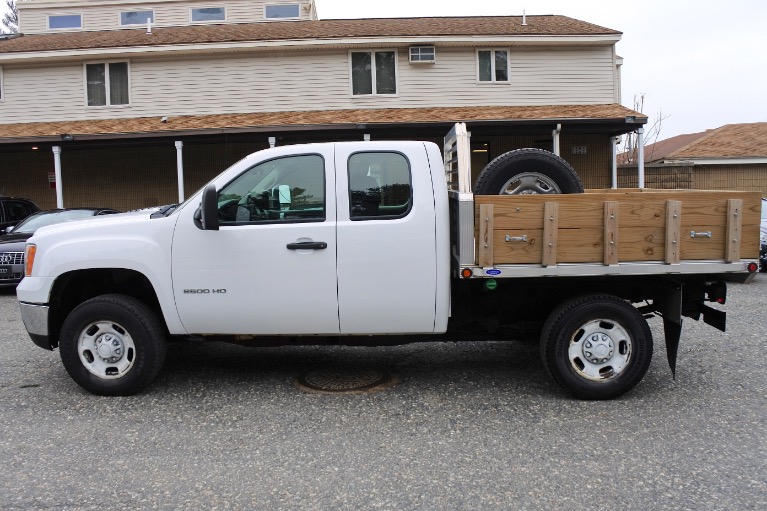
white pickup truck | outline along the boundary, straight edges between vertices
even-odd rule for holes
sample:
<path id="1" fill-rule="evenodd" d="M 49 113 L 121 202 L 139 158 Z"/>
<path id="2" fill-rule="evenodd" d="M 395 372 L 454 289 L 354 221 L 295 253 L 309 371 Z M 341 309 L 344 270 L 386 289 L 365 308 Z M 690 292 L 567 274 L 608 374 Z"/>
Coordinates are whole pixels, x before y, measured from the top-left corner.
<path id="1" fill-rule="evenodd" d="M 464 125 L 456 125 L 442 150 L 432 142 L 396 141 L 325 143 L 272 148 L 252 154 L 230 167 L 180 205 L 40 228 L 26 246 L 26 275 L 17 290 L 23 321 L 34 343 L 46 349 L 59 348 L 64 367 L 80 386 L 99 395 L 122 395 L 137 392 L 151 382 L 163 364 L 168 339 L 194 338 L 238 342 L 387 345 L 416 341 L 511 339 L 526 331 L 540 332 L 542 361 L 554 379 L 577 398 L 608 399 L 628 391 L 642 379 L 650 364 L 654 341 L 645 318 L 656 315 L 663 317 L 669 360 L 673 372 L 683 316 L 701 318 L 724 331 L 724 314 L 704 302 L 725 302 L 725 280 L 745 282 L 755 276 L 758 253 L 759 195 L 736 192 L 609 190 L 580 192 L 580 181 L 565 160 L 535 149 L 505 154 L 489 164 L 475 184 L 485 195 L 471 194 L 468 136 Z"/>

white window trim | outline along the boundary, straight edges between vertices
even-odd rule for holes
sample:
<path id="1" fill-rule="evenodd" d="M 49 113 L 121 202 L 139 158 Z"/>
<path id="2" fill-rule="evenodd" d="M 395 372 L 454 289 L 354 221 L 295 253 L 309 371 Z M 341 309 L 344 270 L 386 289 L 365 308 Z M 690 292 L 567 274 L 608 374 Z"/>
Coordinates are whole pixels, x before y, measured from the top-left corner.
<path id="1" fill-rule="evenodd" d="M 299 2 L 292 3 L 265 4 L 263 8 L 263 19 L 269 21 L 285 21 L 300 20 L 301 16 L 302 4 Z M 271 18 L 267 17 L 267 7 L 280 6 L 284 6 L 288 5 L 298 5 L 298 17 L 280 18 Z"/>
<path id="2" fill-rule="evenodd" d="M 84 17 L 82 12 L 59 12 L 46 15 L 46 24 L 47 30 L 58 32 L 73 31 L 79 31 L 84 29 Z M 64 28 L 50 28 L 50 18 L 58 16 L 80 16 L 80 27 Z"/>
<path id="3" fill-rule="evenodd" d="M 0 66 L 0 103 L 3 103 L 5 100 L 5 94 L 3 76 L 3 68 L 4 67 Z"/>
<path id="4" fill-rule="evenodd" d="M 141 12 L 148 11 L 152 12 L 152 26 L 157 26 L 157 14 L 155 8 L 150 9 L 130 9 L 118 11 L 117 16 L 117 23 L 118 27 L 123 28 L 128 28 L 133 29 L 139 27 L 146 26 L 146 23 L 128 24 L 122 24 L 122 13 Z"/>
<path id="5" fill-rule="evenodd" d="M 208 24 L 223 23 L 228 21 L 228 15 L 227 10 L 225 5 L 205 5 L 207 6 L 191 7 L 189 9 L 189 20 L 190 24 Z M 214 8 L 219 8 L 224 10 L 224 20 L 209 20 L 195 21 L 192 19 L 194 10 L 207 9 L 211 9 Z"/>
<path id="6" fill-rule="evenodd" d="M 124 108 L 129 108 L 132 104 L 132 76 L 130 60 L 125 59 L 121 60 L 105 60 L 89 61 L 83 62 L 83 82 L 84 104 L 87 109 Z M 127 63 L 128 89 L 128 104 L 111 105 L 109 102 L 110 98 L 110 93 L 109 72 L 105 66 L 106 99 L 107 104 L 103 105 L 88 105 L 88 98 L 87 65 L 100 64 L 110 64 L 113 63 Z"/>
<path id="7" fill-rule="evenodd" d="M 399 84 L 399 53 L 397 48 L 382 48 L 380 49 L 365 49 L 349 50 L 348 55 L 348 66 L 349 88 L 349 93 L 352 98 L 366 98 L 375 97 L 379 98 L 398 97 L 400 89 Z M 393 94 L 380 94 L 376 92 L 376 78 L 375 59 L 374 54 L 380 52 L 392 52 L 396 55 L 394 56 L 395 70 L 395 84 L 396 92 Z M 352 53 L 371 53 L 371 76 L 374 92 L 370 94 L 354 94 L 352 71 Z"/>
<path id="8" fill-rule="evenodd" d="M 478 48 L 475 52 L 475 78 L 477 84 L 488 85 L 509 85 L 511 82 L 510 66 L 511 62 L 511 52 L 509 48 Z M 491 74 L 492 80 L 488 81 L 484 81 L 480 80 L 479 53 L 481 51 L 488 51 L 493 52 L 491 58 Z M 506 62 L 507 80 L 503 81 L 499 81 L 495 80 L 495 51 L 502 51 L 506 52 L 507 56 Z"/>

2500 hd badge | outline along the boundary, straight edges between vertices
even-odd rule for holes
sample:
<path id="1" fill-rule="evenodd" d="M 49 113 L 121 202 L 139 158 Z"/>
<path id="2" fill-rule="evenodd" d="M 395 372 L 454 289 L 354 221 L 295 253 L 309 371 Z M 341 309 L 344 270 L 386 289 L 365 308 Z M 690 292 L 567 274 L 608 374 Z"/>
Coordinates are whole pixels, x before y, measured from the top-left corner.
<path id="1" fill-rule="evenodd" d="M 184 289 L 183 292 L 185 294 L 226 294 L 227 290 L 225 289 Z"/>

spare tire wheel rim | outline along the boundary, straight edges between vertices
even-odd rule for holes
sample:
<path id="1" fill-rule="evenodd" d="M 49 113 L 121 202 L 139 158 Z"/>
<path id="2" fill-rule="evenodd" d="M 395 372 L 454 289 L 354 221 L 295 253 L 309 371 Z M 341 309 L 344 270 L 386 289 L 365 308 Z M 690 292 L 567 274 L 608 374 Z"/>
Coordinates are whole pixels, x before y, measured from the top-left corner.
<path id="1" fill-rule="evenodd" d="M 554 181 L 547 175 L 536 172 L 525 172 L 517 174 L 510 179 L 503 185 L 501 194 L 517 195 L 526 194 L 558 194 L 562 192 Z"/>

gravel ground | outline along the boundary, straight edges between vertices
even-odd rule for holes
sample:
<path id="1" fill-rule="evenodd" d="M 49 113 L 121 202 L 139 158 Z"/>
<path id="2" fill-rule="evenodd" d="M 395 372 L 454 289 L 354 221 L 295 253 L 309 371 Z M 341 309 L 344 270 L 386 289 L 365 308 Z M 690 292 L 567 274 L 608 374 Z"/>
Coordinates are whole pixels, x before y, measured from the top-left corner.
<path id="1" fill-rule="evenodd" d="M 382 348 L 309 347 L 249 348 L 220 344 L 172 343 L 164 369 L 152 386 L 138 397 L 106 398 L 86 394 L 67 377 L 57 354 L 34 347 L 22 327 L 13 291 L 0 294 L 0 510 L 134 509 L 482 509 L 767 510 L 767 362 L 758 355 L 765 348 L 767 277 L 760 275 L 751 285 L 730 285 L 727 305 L 729 329 L 726 335 L 695 321 L 685 321 L 676 382 L 667 367 L 660 319 L 650 321 L 657 344 L 653 363 L 644 381 L 626 396 L 606 403 L 570 400 L 546 375 L 535 345 L 510 342 L 423 344 Z M 351 396 L 304 393 L 294 381 L 305 370 L 337 363 L 382 366 L 398 376 L 398 384 L 379 392 Z"/>

